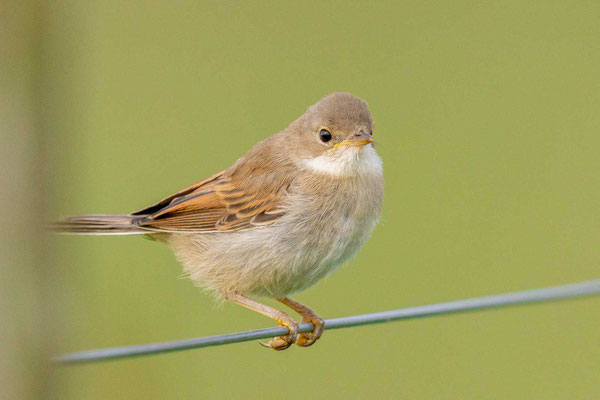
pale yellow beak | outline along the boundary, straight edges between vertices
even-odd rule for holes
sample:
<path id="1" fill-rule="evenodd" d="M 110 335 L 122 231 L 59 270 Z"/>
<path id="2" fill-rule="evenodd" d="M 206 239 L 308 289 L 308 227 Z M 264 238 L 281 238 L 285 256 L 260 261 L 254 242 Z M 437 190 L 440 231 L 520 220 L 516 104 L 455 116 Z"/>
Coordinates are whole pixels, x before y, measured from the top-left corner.
<path id="1" fill-rule="evenodd" d="M 356 133 L 351 136 L 347 139 L 341 142 L 334 144 L 332 148 L 336 148 L 340 146 L 362 146 L 373 142 L 374 141 L 371 135 L 362 132 L 360 133 Z"/>

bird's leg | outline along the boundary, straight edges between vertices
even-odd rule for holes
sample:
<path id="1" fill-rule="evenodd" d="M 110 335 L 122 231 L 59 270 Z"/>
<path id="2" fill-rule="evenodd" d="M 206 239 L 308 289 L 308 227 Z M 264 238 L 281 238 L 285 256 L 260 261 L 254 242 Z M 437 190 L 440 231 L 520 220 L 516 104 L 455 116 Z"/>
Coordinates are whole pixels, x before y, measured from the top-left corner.
<path id="1" fill-rule="evenodd" d="M 280 324 L 278 325 L 287 327 L 289 331 L 288 335 L 277 337 L 271 340 L 266 344 L 259 341 L 261 345 L 277 350 L 284 350 L 291 346 L 296 341 L 298 334 L 298 322 L 285 313 L 281 311 L 258 302 L 237 293 L 224 293 L 225 298 L 244 307 L 257 312 L 275 320 Z"/>
<path id="2" fill-rule="evenodd" d="M 308 307 L 290 298 L 286 297 L 284 298 L 276 299 L 282 303 L 291 308 L 302 316 L 302 322 L 305 323 L 311 322 L 314 326 L 314 328 L 311 332 L 301 333 L 297 336 L 296 344 L 303 347 L 308 347 L 321 337 L 324 329 L 325 321 L 312 310 Z"/>

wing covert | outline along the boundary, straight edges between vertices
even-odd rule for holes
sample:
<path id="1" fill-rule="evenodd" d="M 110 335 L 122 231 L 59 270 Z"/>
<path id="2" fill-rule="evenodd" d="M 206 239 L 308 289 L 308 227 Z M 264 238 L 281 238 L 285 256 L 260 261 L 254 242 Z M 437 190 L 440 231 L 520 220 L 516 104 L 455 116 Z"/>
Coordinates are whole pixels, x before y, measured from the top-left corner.
<path id="1" fill-rule="evenodd" d="M 266 177 L 258 175 L 249 180 L 255 185 L 244 185 L 244 180 L 237 179 L 223 171 L 172 195 L 151 206 L 132 214 L 140 217 L 134 222 L 141 227 L 152 231 L 185 232 L 204 232 L 235 231 L 272 224 L 286 213 L 283 206 L 289 185 L 286 181 L 276 185 L 261 186 L 260 182 Z"/>

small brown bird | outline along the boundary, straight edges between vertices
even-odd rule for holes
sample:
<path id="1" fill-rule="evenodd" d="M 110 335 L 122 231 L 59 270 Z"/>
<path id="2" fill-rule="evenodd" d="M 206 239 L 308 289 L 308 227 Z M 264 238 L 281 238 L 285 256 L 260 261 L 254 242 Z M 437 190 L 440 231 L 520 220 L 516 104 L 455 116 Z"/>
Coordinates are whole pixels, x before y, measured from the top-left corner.
<path id="1" fill-rule="evenodd" d="M 87 215 L 66 217 L 55 223 L 53 228 L 59 232 L 82 234 L 143 234 L 168 244 L 194 283 L 227 299 L 271 318 L 289 329 L 290 334 L 270 340 L 265 346 L 280 351 L 295 343 L 301 346 L 310 346 L 321 336 L 325 322 L 315 312 L 286 296 L 311 286 L 354 255 L 366 241 L 379 219 L 384 189 L 382 163 L 373 146 L 372 118 L 365 102 L 348 93 L 335 93 L 321 99 L 284 130 L 259 143 L 227 169 L 182 190 L 145 209 L 125 215 Z M 247 296 L 265 296 L 275 298 L 301 315 L 303 322 L 311 322 L 315 326 L 312 332 L 298 334 L 298 322 L 283 312 L 255 301 Z"/>

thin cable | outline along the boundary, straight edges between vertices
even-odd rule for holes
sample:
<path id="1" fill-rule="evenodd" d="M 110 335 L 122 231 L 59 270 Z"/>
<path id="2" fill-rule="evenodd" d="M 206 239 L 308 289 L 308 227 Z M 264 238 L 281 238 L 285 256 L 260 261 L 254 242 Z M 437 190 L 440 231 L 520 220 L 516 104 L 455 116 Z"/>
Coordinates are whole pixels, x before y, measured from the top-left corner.
<path id="1" fill-rule="evenodd" d="M 552 287 L 454 301 L 408 308 L 325 320 L 325 329 L 337 329 L 357 326 L 456 313 L 557 300 L 594 295 L 600 295 L 600 279 Z M 288 330 L 285 326 L 237 333 L 169 342 L 118 347 L 85 351 L 66 354 L 55 357 L 53 361 L 63 364 L 83 363 L 88 362 L 155 354 L 197 348 L 222 345 L 284 335 L 288 334 Z M 307 332 L 313 329 L 312 323 L 304 323 L 299 325 L 299 332 Z"/>

